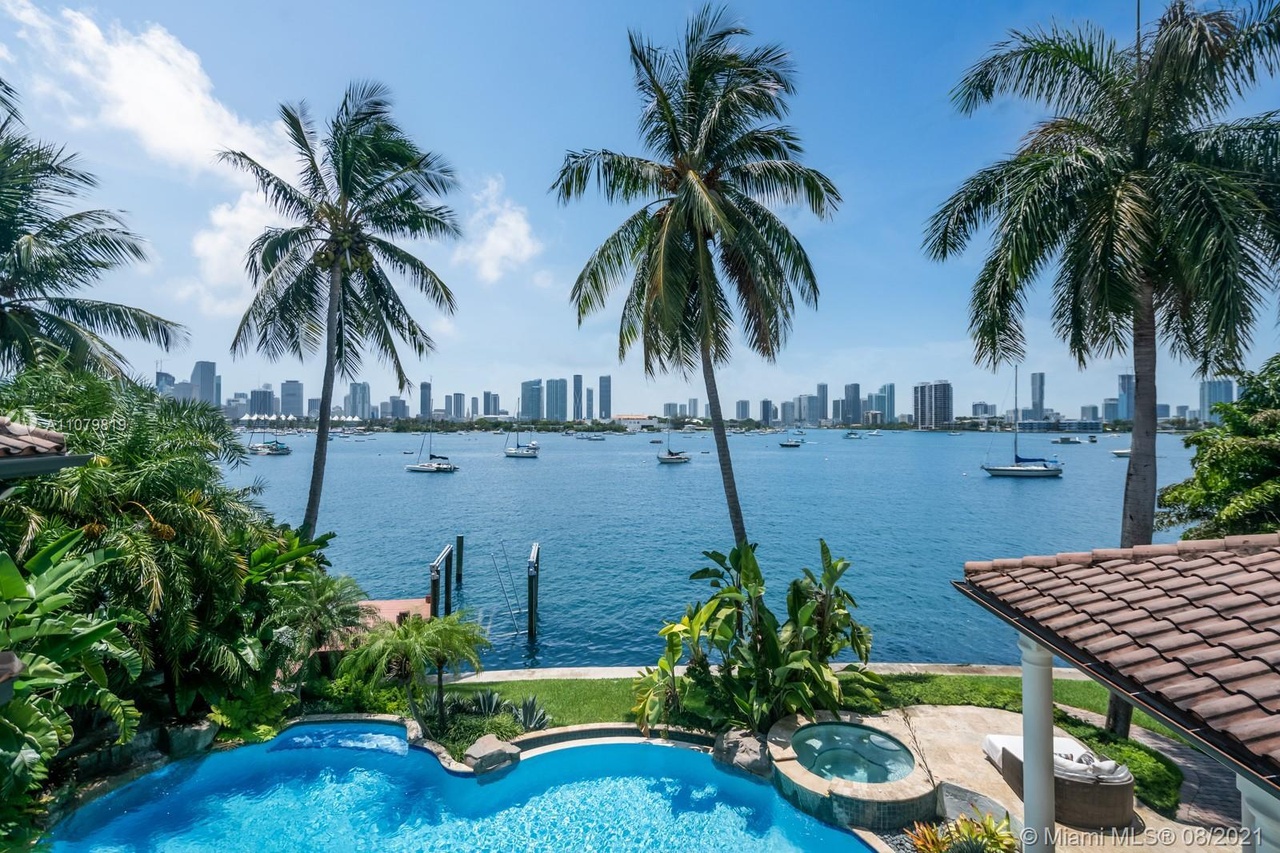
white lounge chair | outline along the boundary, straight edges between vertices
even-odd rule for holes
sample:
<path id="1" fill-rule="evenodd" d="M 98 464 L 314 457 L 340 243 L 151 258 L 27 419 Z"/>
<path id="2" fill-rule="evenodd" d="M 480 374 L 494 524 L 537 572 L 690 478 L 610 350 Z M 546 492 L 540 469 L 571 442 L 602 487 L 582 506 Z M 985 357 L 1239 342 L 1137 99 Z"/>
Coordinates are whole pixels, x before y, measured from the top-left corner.
<path id="1" fill-rule="evenodd" d="M 1132 822 L 1134 777 L 1125 765 L 1099 758 L 1073 739 L 1056 736 L 1053 740 L 1056 820 L 1061 823 L 1085 828 L 1126 827 Z M 1023 797 L 1023 738 L 1019 736 L 989 735 L 983 741 L 983 751 L 1005 780 L 1019 797 Z"/>

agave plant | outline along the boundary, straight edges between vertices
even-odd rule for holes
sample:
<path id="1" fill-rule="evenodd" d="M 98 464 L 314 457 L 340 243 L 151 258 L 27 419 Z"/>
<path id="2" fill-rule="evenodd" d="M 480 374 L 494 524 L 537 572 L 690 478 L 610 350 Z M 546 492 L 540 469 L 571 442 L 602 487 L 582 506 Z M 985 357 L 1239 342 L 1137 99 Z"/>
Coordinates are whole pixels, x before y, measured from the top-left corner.
<path id="1" fill-rule="evenodd" d="M 470 710 L 479 715 L 489 717 L 503 712 L 505 703 L 499 691 L 489 689 L 480 691 L 472 696 Z"/>
<path id="2" fill-rule="evenodd" d="M 518 704 L 508 702 L 504 704 L 503 710 L 512 715 L 520 724 L 525 731 L 534 731 L 544 729 L 549 726 L 551 718 L 536 696 L 527 696 Z"/>

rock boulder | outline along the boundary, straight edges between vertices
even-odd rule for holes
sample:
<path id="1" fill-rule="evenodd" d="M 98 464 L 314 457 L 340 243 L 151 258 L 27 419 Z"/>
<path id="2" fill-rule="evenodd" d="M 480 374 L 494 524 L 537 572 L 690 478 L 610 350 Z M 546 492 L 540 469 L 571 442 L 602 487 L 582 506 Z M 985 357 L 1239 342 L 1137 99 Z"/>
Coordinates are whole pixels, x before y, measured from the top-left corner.
<path id="1" fill-rule="evenodd" d="M 520 748 L 498 738 L 494 735 L 489 734 L 481 737 L 468 748 L 464 756 L 464 763 L 478 775 L 489 773 L 506 768 L 518 762 L 520 757 Z"/>
<path id="2" fill-rule="evenodd" d="M 714 760 L 742 771 L 763 778 L 770 778 L 772 774 L 771 762 L 765 739 L 762 735 L 744 730 L 734 730 L 717 735 L 712 754 Z"/>
<path id="3" fill-rule="evenodd" d="M 218 725 L 209 720 L 204 720 L 190 725 L 168 726 L 161 731 L 160 748 L 173 759 L 179 759 L 208 750 L 219 729 Z"/>

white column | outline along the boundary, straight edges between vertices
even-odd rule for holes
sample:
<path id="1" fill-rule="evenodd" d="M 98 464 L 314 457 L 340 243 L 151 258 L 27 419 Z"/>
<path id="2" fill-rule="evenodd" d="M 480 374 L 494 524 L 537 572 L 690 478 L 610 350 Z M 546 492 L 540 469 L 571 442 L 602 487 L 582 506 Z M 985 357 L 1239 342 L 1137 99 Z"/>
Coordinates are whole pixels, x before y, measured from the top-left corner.
<path id="1" fill-rule="evenodd" d="M 1020 635 L 1018 641 L 1021 652 L 1022 673 L 1023 727 L 1023 792 L 1025 833 L 1023 848 L 1024 853 L 1052 853 L 1055 848 L 1053 834 L 1055 812 L 1052 745 L 1053 737 L 1052 656 L 1045 648 L 1030 638 Z"/>
<path id="2" fill-rule="evenodd" d="M 1242 829 L 1248 831 L 1252 846 L 1244 847 L 1252 853 L 1280 853 L 1280 798 L 1242 776 L 1237 776 L 1237 786 L 1242 798 Z"/>

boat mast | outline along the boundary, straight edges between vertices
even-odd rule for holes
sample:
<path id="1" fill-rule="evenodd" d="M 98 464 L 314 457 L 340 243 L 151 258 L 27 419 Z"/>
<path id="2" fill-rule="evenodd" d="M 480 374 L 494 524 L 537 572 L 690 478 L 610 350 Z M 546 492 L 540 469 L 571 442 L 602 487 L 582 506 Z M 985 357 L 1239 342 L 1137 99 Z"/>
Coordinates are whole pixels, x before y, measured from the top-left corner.
<path id="1" fill-rule="evenodd" d="M 1014 437 L 1015 465 L 1018 461 L 1018 422 L 1020 418 L 1020 410 L 1018 406 L 1018 375 L 1017 366 L 1015 363 L 1015 387 L 1014 400 L 1015 404 L 1014 415 Z"/>

